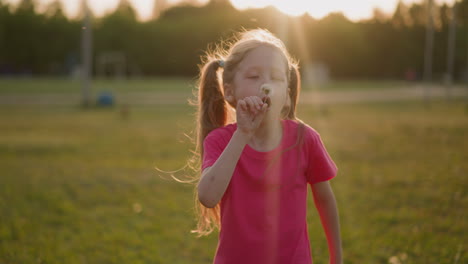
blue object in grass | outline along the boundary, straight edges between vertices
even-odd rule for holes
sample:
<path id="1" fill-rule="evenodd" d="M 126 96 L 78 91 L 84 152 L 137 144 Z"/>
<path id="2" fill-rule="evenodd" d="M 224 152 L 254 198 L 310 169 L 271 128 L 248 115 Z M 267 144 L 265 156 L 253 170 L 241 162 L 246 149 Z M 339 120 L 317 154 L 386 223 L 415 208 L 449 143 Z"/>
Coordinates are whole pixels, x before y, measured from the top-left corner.
<path id="1" fill-rule="evenodd" d="M 112 93 L 108 92 L 102 92 L 98 94 L 97 102 L 98 106 L 113 106 L 115 102 L 114 101 L 114 97 Z"/>

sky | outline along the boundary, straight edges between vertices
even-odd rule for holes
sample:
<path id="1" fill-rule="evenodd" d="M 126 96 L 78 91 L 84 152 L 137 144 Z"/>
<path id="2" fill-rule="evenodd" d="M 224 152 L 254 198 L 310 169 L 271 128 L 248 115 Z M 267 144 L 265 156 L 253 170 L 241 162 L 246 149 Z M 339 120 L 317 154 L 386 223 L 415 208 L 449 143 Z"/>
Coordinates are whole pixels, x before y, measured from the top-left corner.
<path id="1" fill-rule="evenodd" d="M 331 12 L 341 12 L 351 20 L 357 20 L 369 18 L 372 16 L 374 8 L 378 8 L 387 13 L 392 13 L 395 9 L 398 0 L 305 0 L 230 0 L 237 9 L 243 9 L 251 7 L 258 8 L 273 5 L 283 12 L 292 15 L 301 15 L 306 12 L 313 17 L 319 19 L 325 16 Z M 113 10 L 119 2 L 119 0 L 87 0 L 96 16 L 101 16 Z M 138 12 L 140 20 L 144 21 L 151 17 L 155 0 L 129 0 Z M 74 16 L 77 12 L 80 5 L 81 0 L 59 0 L 64 4 L 65 13 L 70 16 Z M 55 0 L 37 0 L 40 10 Z M 404 3 L 410 4 L 414 2 L 421 2 L 424 0 L 403 0 Z M 445 2 L 453 4 L 454 0 L 434 0 L 439 3 Z M 177 4 L 184 0 L 167 0 L 168 3 Z M 5 2 L 15 4 L 21 1 L 20 0 L 8 0 Z M 209 0 L 198 0 L 203 3 Z"/>

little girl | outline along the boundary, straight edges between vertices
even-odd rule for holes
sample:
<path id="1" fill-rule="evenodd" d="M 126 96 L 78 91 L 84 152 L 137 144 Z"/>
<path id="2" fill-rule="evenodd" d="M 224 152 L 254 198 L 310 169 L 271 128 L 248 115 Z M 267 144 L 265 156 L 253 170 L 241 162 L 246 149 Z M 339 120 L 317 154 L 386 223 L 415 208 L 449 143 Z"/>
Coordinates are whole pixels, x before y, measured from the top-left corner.
<path id="1" fill-rule="evenodd" d="M 327 238 L 331 263 L 342 263 L 342 251 L 337 206 L 329 181 L 336 176 L 337 168 L 327 152 L 318 133 L 295 117 L 296 105 L 300 89 L 300 77 L 297 64 L 290 57 L 283 43 L 268 31 L 258 29 L 244 32 L 228 51 L 219 51 L 215 54 L 208 55 L 208 59 L 201 69 L 198 98 L 198 136 L 197 149 L 201 158 L 201 173 L 197 187 L 197 199 L 199 203 L 199 221 L 196 232 L 201 235 L 208 235 L 216 226 L 220 230 L 218 246 L 214 260 L 214 264 L 280 264 L 303 264 L 312 263 L 306 218 L 307 183 L 311 186 L 315 203 Z M 229 120 L 229 107 L 235 111 L 235 120 Z"/>

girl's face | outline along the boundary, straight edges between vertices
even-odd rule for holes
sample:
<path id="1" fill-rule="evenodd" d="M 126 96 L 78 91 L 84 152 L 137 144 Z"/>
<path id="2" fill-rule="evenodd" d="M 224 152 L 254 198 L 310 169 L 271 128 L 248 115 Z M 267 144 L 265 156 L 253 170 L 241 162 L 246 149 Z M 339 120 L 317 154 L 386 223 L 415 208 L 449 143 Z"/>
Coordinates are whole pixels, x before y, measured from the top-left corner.
<path id="1" fill-rule="evenodd" d="M 226 93 L 232 95 L 235 102 L 246 97 L 253 96 L 257 96 L 267 101 L 269 105 L 268 112 L 279 116 L 284 106 L 288 103 L 289 97 L 287 73 L 287 62 L 281 52 L 272 47 L 265 46 L 261 46 L 249 52 L 239 64 L 236 71 L 232 84 L 225 85 Z"/>

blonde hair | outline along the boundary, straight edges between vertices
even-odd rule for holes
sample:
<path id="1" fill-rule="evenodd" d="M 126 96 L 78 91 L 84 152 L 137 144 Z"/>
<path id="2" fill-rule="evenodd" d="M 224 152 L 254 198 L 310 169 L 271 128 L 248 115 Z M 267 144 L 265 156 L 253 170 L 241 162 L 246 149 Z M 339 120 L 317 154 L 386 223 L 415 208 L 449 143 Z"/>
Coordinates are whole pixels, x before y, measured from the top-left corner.
<path id="1" fill-rule="evenodd" d="M 200 67 L 200 74 L 197 87 L 198 89 L 196 105 L 197 109 L 197 127 L 196 146 L 194 156 L 192 163 L 197 175 L 193 181 L 199 181 L 201 176 L 200 165 L 204 151 L 203 146 L 203 142 L 206 137 L 212 130 L 227 125 L 230 120 L 228 104 L 224 97 L 223 85 L 232 82 L 237 69 L 238 64 L 242 61 L 249 52 L 261 46 L 267 46 L 275 48 L 283 54 L 285 59 L 288 76 L 289 96 L 291 101 L 287 110 L 284 115 L 284 119 L 296 120 L 296 106 L 300 89 L 300 76 L 297 63 L 289 54 L 283 42 L 268 31 L 264 29 L 256 29 L 254 30 L 244 31 L 232 40 L 225 43 L 229 47 L 223 48 L 221 44 L 217 46 L 214 51 L 208 51 L 205 56 L 203 63 Z M 220 229 L 220 206 L 219 204 L 212 208 L 206 208 L 199 202 L 197 190 L 195 190 L 195 201 L 198 221 L 197 228 L 191 232 L 202 236 L 210 234 L 215 228 Z M 219 72 L 222 65 L 222 74 Z"/>

